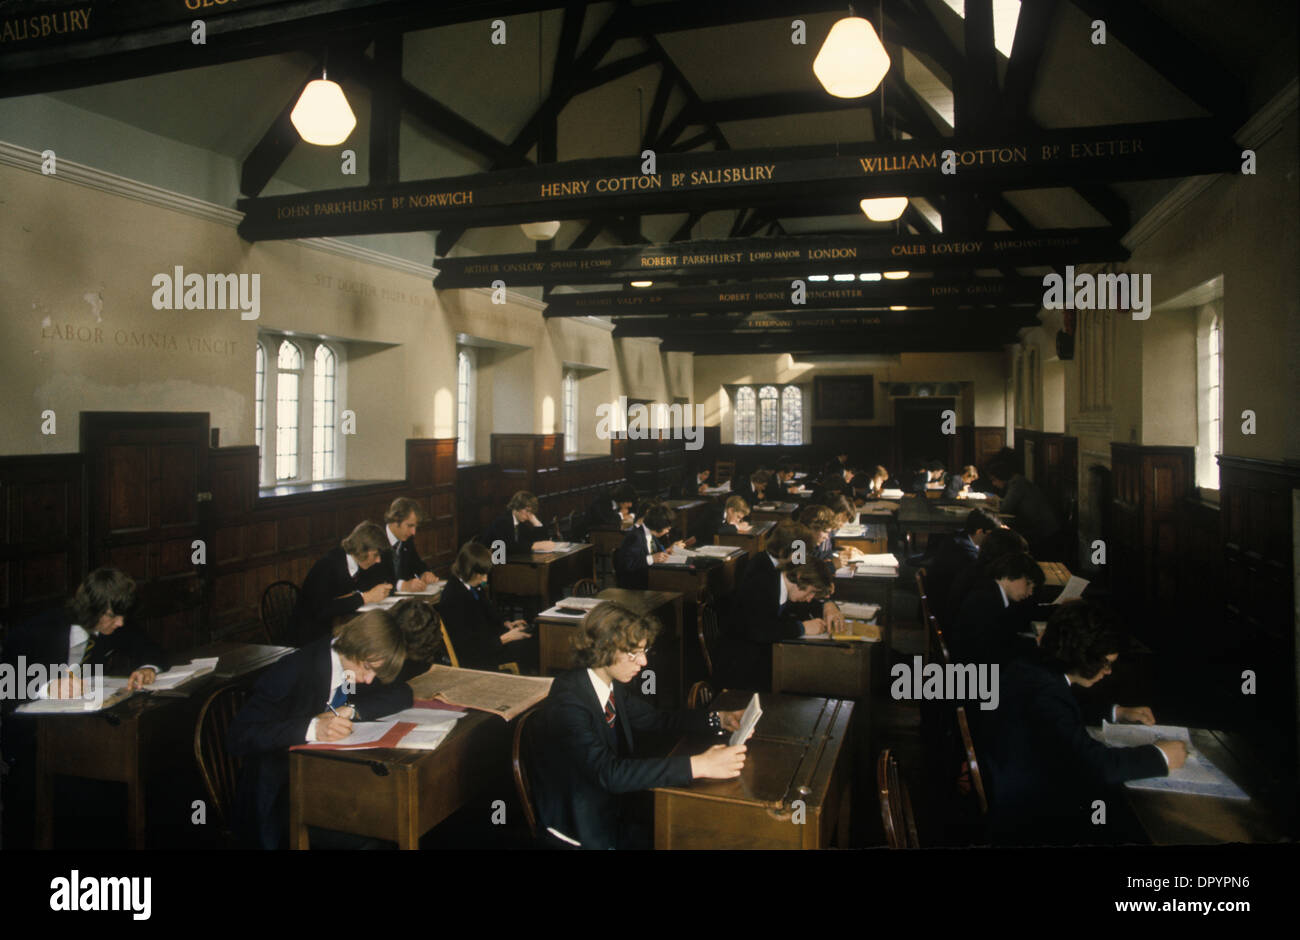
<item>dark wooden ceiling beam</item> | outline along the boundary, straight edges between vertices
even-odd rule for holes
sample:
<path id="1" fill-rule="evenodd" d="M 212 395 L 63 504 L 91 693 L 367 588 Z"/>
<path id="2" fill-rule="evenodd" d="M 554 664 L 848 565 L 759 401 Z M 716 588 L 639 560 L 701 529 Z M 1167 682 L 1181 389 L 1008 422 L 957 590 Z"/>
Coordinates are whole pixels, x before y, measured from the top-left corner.
<path id="1" fill-rule="evenodd" d="M 1072 0 L 1073 4 L 1091 19 L 1099 19 L 1105 22 L 1108 40 L 1113 39 L 1124 45 L 1184 95 L 1235 131 L 1246 119 L 1246 87 L 1244 81 L 1213 54 L 1181 34 L 1172 24 L 1152 11 L 1144 0 Z M 1231 8 L 1225 7 L 1215 15 L 1232 16 Z"/>
<path id="2" fill-rule="evenodd" d="M 1002 120 L 1011 127 L 1022 123 L 1028 115 L 1031 97 L 1036 86 L 1043 55 L 1053 26 L 1059 0 L 1037 0 L 1021 6 L 1012 48 L 1003 81 L 1002 101 Z"/>
<path id="3" fill-rule="evenodd" d="M 400 179 L 399 161 L 401 116 L 400 88 L 402 83 L 402 67 L 404 38 L 402 34 L 390 32 L 376 38 L 374 50 L 376 81 L 371 90 L 370 105 L 369 178 L 372 185 L 395 183 Z"/>

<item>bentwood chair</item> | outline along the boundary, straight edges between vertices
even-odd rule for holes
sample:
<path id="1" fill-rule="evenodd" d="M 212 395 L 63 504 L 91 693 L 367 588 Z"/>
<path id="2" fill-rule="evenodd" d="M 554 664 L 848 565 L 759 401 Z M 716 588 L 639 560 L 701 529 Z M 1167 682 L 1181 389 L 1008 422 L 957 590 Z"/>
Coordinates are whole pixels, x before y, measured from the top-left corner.
<path id="1" fill-rule="evenodd" d="M 260 617 L 262 626 L 269 643 L 276 645 L 297 645 L 289 635 L 289 626 L 291 615 L 298 601 L 300 591 L 297 585 L 289 581 L 281 580 L 271 584 L 264 590 L 260 605 Z"/>
<path id="2" fill-rule="evenodd" d="M 877 764 L 877 783 L 882 821 L 888 845 L 891 849 L 914 848 L 920 847 L 909 793 L 892 750 L 888 748 L 881 751 Z"/>
<path id="3" fill-rule="evenodd" d="M 217 817 L 217 830 L 227 842 L 233 843 L 234 838 L 231 826 L 234 796 L 243 761 L 228 754 L 227 735 L 234 718 L 250 694 L 252 683 L 245 681 L 221 687 L 210 694 L 200 707 L 196 721 L 193 743 L 194 755 L 209 801 L 210 808 Z"/>

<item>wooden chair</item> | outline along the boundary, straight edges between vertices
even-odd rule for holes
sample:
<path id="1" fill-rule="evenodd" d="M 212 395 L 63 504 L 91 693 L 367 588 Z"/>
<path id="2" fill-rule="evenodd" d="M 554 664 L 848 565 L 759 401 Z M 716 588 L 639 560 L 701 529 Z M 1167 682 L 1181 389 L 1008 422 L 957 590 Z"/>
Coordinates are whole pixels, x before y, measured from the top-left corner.
<path id="1" fill-rule="evenodd" d="M 719 485 L 732 479 L 735 473 L 735 460 L 717 460 L 715 463 L 712 485 Z"/>
<path id="2" fill-rule="evenodd" d="M 969 777 L 969 786 L 976 794 L 981 817 L 987 816 L 988 804 L 986 793 L 974 747 L 968 719 L 964 706 L 958 705 L 956 709 L 956 718 L 965 758 L 961 776 L 962 785 Z"/>
<path id="3" fill-rule="evenodd" d="M 290 581 L 282 580 L 271 584 L 264 590 L 260 604 L 260 618 L 262 627 L 270 644 L 287 646 L 296 645 L 295 638 L 289 635 L 289 624 L 291 615 L 298 601 L 300 591 L 297 585 Z"/>
<path id="4" fill-rule="evenodd" d="M 693 684 L 688 693 L 687 700 L 687 708 L 693 710 L 707 708 L 711 703 L 715 694 L 713 688 L 707 680 L 700 680 Z"/>
<path id="5" fill-rule="evenodd" d="M 227 738 L 229 727 L 251 691 L 251 682 L 240 682 L 222 687 L 211 693 L 200 707 L 195 726 L 193 745 L 195 759 L 209 800 L 209 806 L 217 817 L 218 828 L 224 838 L 232 842 L 231 816 L 236 787 L 243 761 L 230 756 L 227 750 Z"/>
<path id="6" fill-rule="evenodd" d="M 882 821 L 888 845 L 891 849 L 920 848 L 919 840 L 909 794 L 896 759 L 891 749 L 887 748 L 881 751 L 877 764 L 877 782 Z"/>
<path id="7" fill-rule="evenodd" d="M 440 630 L 446 654 L 452 667 L 460 668 L 459 662 L 444 621 L 440 623 Z M 508 662 L 498 665 L 498 671 L 511 673 L 515 675 L 521 675 L 519 664 L 515 662 Z"/>
<path id="8" fill-rule="evenodd" d="M 584 578 L 571 585 L 569 592 L 569 596 L 578 597 L 595 597 L 601 590 L 599 583 L 593 578 Z"/>
<path id="9" fill-rule="evenodd" d="M 517 719 L 512 741 L 511 762 L 513 777 L 517 794 L 522 807 L 531 835 L 536 838 L 537 818 L 533 800 L 531 783 L 525 761 L 526 745 L 524 734 L 530 718 L 537 712 L 540 706 L 535 706 L 522 713 Z"/>
<path id="10" fill-rule="evenodd" d="M 714 677 L 713 653 L 721 636 L 718 613 L 713 601 L 706 597 L 697 606 L 697 633 L 707 673 L 710 679 Z"/>

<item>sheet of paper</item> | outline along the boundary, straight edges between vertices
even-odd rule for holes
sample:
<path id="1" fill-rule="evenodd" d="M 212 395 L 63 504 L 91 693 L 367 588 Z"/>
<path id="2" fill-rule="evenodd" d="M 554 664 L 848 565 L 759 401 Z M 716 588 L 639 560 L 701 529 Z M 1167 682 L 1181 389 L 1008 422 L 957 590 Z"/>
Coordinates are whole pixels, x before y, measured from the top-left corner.
<path id="1" fill-rule="evenodd" d="M 731 735 L 730 746 L 736 746 L 746 741 L 762 715 L 762 710 L 759 701 L 758 693 L 753 693 L 749 703 L 743 714 L 738 729 Z"/>
<path id="2" fill-rule="evenodd" d="M 846 618 L 852 618 L 870 621 L 874 619 L 880 609 L 880 605 L 854 602 L 837 602 L 837 605 Z"/>
<path id="3" fill-rule="evenodd" d="M 368 746 L 373 746 L 396 726 L 397 721 L 391 718 L 382 721 L 364 722 L 356 722 L 352 724 L 352 733 L 345 738 L 329 742 L 305 742 L 303 746 L 307 748 L 312 748 L 331 745 L 335 748 L 343 747 L 348 748 Z"/>
<path id="4" fill-rule="evenodd" d="M 599 606 L 603 602 L 600 598 L 570 596 L 562 599 L 555 605 L 559 608 L 567 610 L 576 610 L 584 613 Z"/>
<path id="5" fill-rule="evenodd" d="M 391 608 L 403 599 L 401 595 L 391 594 L 382 600 L 372 603 L 364 604 L 358 608 L 358 612 L 365 612 L 375 610 L 387 610 Z"/>
<path id="6" fill-rule="evenodd" d="M 983 492 L 975 491 L 968 491 L 960 495 L 960 498 L 966 499 L 985 500 L 988 498 L 988 494 Z"/>
<path id="7" fill-rule="evenodd" d="M 1069 580 L 1058 597 L 1053 602 L 1053 604 L 1060 604 L 1080 598 L 1091 581 L 1073 575 L 1072 574 Z"/>
<path id="8" fill-rule="evenodd" d="M 727 558 L 743 550 L 733 546 L 721 545 L 706 545 L 697 550 L 698 554 L 712 557 Z"/>
<path id="9" fill-rule="evenodd" d="M 157 676 L 154 683 L 145 687 L 145 691 L 158 691 L 174 689 L 190 679 L 214 672 L 220 657 L 197 658 L 188 664 L 175 666 Z"/>
<path id="10" fill-rule="evenodd" d="M 1172 771 L 1166 776 L 1127 781 L 1126 786 L 1130 788 L 1196 794 L 1236 800 L 1250 800 L 1249 796 L 1203 754 L 1193 746 L 1188 728 L 1162 725 L 1118 724 L 1103 722 L 1098 738 L 1108 746 L 1134 747 L 1154 743 L 1159 740 L 1178 740 L 1188 745 L 1188 757 L 1183 767 Z"/>
<path id="11" fill-rule="evenodd" d="M 431 585 L 427 585 L 423 591 L 395 591 L 389 596 L 406 597 L 438 597 L 446 583 L 445 581 L 440 581 Z"/>
<path id="12" fill-rule="evenodd" d="M 578 611 L 563 608 L 557 605 L 541 612 L 538 616 L 563 620 L 571 620 L 575 622 L 581 621 L 586 615 L 586 611 Z"/>
<path id="13" fill-rule="evenodd" d="M 901 489 L 887 488 L 881 491 L 881 497 L 885 499 L 901 499 L 904 495 L 904 491 Z"/>
<path id="14" fill-rule="evenodd" d="M 834 531 L 833 536 L 840 538 L 860 538 L 866 536 L 866 526 L 861 524 L 847 524 Z"/>
<path id="15" fill-rule="evenodd" d="M 885 568 L 897 568 L 899 564 L 898 559 L 891 553 L 877 553 L 877 554 L 864 555 L 864 559 L 858 567 Z"/>
<path id="16" fill-rule="evenodd" d="M 15 713 L 26 714 L 84 714 L 109 708 L 134 694 L 126 689 L 128 678 L 104 676 L 103 681 L 103 699 L 98 701 L 93 694 L 64 699 L 41 699 L 30 701 L 17 709 Z M 89 688 L 94 689 L 92 678 Z"/>

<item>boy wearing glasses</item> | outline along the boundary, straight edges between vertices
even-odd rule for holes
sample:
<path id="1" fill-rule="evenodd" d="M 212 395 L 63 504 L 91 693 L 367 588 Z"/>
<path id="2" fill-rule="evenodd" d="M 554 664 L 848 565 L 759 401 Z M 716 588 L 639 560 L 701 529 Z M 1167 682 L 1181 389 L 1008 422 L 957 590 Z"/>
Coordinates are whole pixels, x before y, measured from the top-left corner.
<path id="1" fill-rule="evenodd" d="M 656 758 L 635 757 L 636 733 L 663 734 L 707 733 L 711 727 L 730 731 L 737 729 L 742 712 L 658 711 L 642 698 L 629 693 L 626 687 L 646 666 L 646 651 L 660 631 L 659 622 L 608 601 L 588 613 L 572 643 L 578 667 L 556 676 L 538 719 L 542 724 L 530 752 L 538 816 L 539 837 L 548 847 L 615 848 L 649 848 L 648 839 L 623 805 L 622 795 L 662 786 L 686 786 L 695 778 L 728 779 L 739 776 L 745 760 L 746 745 L 714 745 L 699 755 Z"/>

